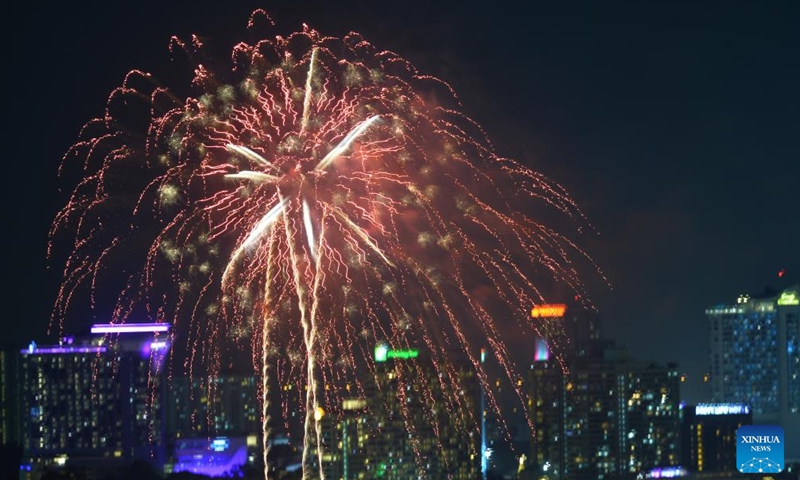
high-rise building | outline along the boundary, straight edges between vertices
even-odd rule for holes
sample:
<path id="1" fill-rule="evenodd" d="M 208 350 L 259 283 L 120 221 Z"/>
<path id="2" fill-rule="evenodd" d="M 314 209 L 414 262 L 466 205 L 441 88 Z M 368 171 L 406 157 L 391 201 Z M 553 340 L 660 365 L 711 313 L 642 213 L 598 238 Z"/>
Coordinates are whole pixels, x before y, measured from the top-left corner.
<path id="1" fill-rule="evenodd" d="M 682 458 L 683 466 L 689 471 L 701 473 L 710 472 L 737 472 L 736 457 L 736 433 L 739 427 L 752 424 L 752 413 L 748 405 L 740 404 L 723 404 L 715 403 L 684 407 L 682 422 Z"/>
<path id="2" fill-rule="evenodd" d="M 368 409 L 368 401 L 363 398 L 344 398 L 342 402 L 341 416 L 327 415 L 320 409 L 322 429 L 322 441 L 325 451 L 323 462 L 325 478 L 346 479 L 373 478 L 365 475 L 370 469 L 370 462 L 367 456 L 368 447 L 374 428 Z"/>
<path id="3" fill-rule="evenodd" d="M 258 382 L 256 376 L 230 373 L 220 373 L 193 377 L 173 375 L 165 392 L 167 453 L 168 458 L 166 469 L 172 472 L 186 472 L 215 476 L 237 476 L 246 468 L 253 468 L 263 457 L 255 452 L 262 449 L 262 416 L 258 391 Z"/>
<path id="4" fill-rule="evenodd" d="M 568 340 L 569 344 L 566 349 L 567 354 L 574 354 L 578 352 L 587 345 L 592 344 L 596 344 L 600 337 L 600 321 L 597 311 L 575 306 L 566 310 L 563 317 L 558 320 L 558 322 Z"/>
<path id="5" fill-rule="evenodd" d="M 64 465 L 89 465 L 98 467 L 136 460 L 145 460 L 155 464 L 163 463 L 163 392 L 162 369 L 169 346 L 169 324 L 99 324 L 92 327 L 91 334 L 84 338 L 64 337 L 59 345 L 39 346 L 33 342 L 21 352 L 20 365 L 22 444 L 27 465 L 34 468 Z"/>
<path id="6" fill-rule="evenodd" d="M 706 310 L 709 321 L 711 377 L 712 394 L 714 402 L 730 402 L 747 404 L 752 408 L 754 424 L 777 424 L 783 427 L 788 438 L 800 435 L 800 286 L 796 285 L 780 292 L 766 291 L 760 295 L 740 295 L 735 303 L 715 306 Z M 786 446 L 786 459 L 800 459 L 800 444 Z"/>
<path id="7" fill-rule="evenodd" d="M 414 478 L 436 480 L 446 478 L 456 480 L 475 480 L 481 477 L 480 427 L 480 390 L 476 372 L 469 364 L 455 364 L 445 372 L 435 370 L 423 353 L 415 349 L 393 349 L 382 343 L 376 347 L 374 378 L 365 382 L 364 398 L 345 399 L 342 406 L 342 415 L 323 418 L 323 442 L 326 478 L 349 479 L 373 478 L 400 479 Z"/>
<path id="8" fill-rule="evenodd" d="M 201 378 L 173 377 L 167 390 L 167 435 L 172 438 L 205 438 L 217 436 L 244 437 L 255 434 L 260 435 L 262 427 L 260 402 L 257 379 L 254 375 L 220 374 Z"/>
<path id="9" fill-rule="evenodd" d="M 543 477 L 564 479 L 600 479 L 647 472 L 660 467 L 670 467 L 679 465 L 680 442 L 679 433 L 679 378 L 676 365 L 670 364 L 665 366 L 632 360 L 607 341 L 592 346 L 587 344 L 581 356 L 571 359 L 569 372 L 565 374 L 560 363 L 548 357 L 531 364 L 530 379 L 529 412 L 534 426 L 531 461 Z"/>
<path id="10" fill-rule="evenodd" d="M 551 349 L 563 357 L 573 357 L 582 355 L 582 350 L 596 346 L 600 338 L 600 320 L 597 312 L 579 305 L 555 304 L 541 304 L 533 307 L 531 313 L 532 318 L 538 323 L 540 332 L 543 336 L 537 340 L 535 355 L 537 359 L 550 355 Z"/>

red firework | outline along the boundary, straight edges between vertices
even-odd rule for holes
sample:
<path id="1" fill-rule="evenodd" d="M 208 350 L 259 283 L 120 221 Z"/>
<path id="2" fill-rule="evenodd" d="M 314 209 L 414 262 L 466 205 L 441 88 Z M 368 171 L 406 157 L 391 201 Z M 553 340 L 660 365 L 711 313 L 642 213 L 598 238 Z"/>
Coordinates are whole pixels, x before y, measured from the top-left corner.
<path id="1" fill-rule="evenodd" d="M 305 409 L 305 456 L 316 450 L 321 465 L 320 425 L 313 412 L 322 407 L 336 414 L 341 396 L 364 391 L 363 371 L 376 372 L 371 349 L 382 342 L 397 348 L 424 348 L 441 384 L 422 388 L 446 390 L 459 376 L 453 350 L 461 352 L 486 388 L 489 378 L 477 352 L 485 344 L 512 383 L 518 378 L 507 344 L 513 337 L 546 335 L 557 343 L 558 333 L 551 323 L 531 324 L 528 307 L 547 301 L 536 280 L 544 276 L 569 285 L 577 298 L 587 298 L 574 261 L 588 258 L 571 240 L 533 218 L 546 209 L 583 222 L 583 217 L 563 188 L 522 165 L 497 155 L 479 125 L 458 111 L 459 103 L 448 83 L 420 73 L 399 55 L 376 49 L 355 33 L 333 39 L 308 28 L 287 36 L 276 36 L 234 46 L 229 70 L 207 68 L 199 39 L 184 43 L 174 38 L 171 47 L 186 52 L 195 65 L 192 95 L 183 98 L 136 70 L 110 96 L 105 117 L 89 122 L 61 166 L 65 176 L 81 165 L 71 199 L 55 219 L 51 237 L 74 236 L 53 318 L 61 321 L 88 290 L 91 305 L 114 290 L 113 322 L 123 322 L 141 309 L 155 321 L 184 326 L 190 351 L 186 364 L 190 372 L 199 364 L 218 372 L 226 345 L 252 344 L 253 362 L 262 378 L 265 437 L 270 435 L 271 383 L 306 385 L 293 391 Z M 464 393 L 452 392 L 445 401 L 452 411 L 466 404 Z M 109 270 L 126 275 L 122 286 L 102 280 Z M 250 28 L 272 21 L 259 10 L 251 17 Z M 286 423 L 292 397 L 281 396 Z M 490 407 L 500 410 L 490 388 L 486 389 Z"/>

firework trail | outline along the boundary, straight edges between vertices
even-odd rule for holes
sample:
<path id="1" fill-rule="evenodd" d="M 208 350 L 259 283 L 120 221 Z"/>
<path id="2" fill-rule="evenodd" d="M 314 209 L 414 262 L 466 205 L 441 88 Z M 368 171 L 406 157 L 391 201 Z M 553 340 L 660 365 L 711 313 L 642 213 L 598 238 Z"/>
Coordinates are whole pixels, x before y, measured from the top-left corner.
<path id="1" fill-rule="evenodd" d="M 546 209 L 583 223 L 581 214 L 564 190 L 541 175 L 495 153 L 479 125 L 458 111 L 459 103 L 449 84 L 422 74 L 395 53 L 377 50 L 354 32 L 342 38 L 325 37 L 308 27 L 287 36 L 261 35 L 275 26 L 265 12 L 256 10 L 248 26 L 256 41 L 235 45 L 229 68 L 217 69 L 198 38 L 171 41 L 172 52 L 183 52 L 195 68 L 191 95 L 158 85 L 148 74 L 133 70 L 110 96 L 104 117 L 89 122 L 61 165 L 62 177 L 77 178 L 68 203 L 56 217 L 50 238 L 70 235 L 75 242 L 66 256 L 63 281 L 52 318 L 60 323 L 85 295 L 93 307 L 115 284 L 103 280 L 111 269 L 126 280 L 114 293 L 113 321 L 122 322 L 142 310 L 153 319 L 185 326 L 189 351 L 185 364 L 190 373 L 199 365 L 218 372 L 226 345 L 251 342 L 254 364 L 262 379 L 265 466 L 271 429 L 271 402 L 279 396 L 286 427 L 292 400 L 305 406 L 303 467 L 322 477 L 321 426 L 314 414 L 320 407 L 335 415 L 342 395 L 365 391 L 360 370 L 375 371 L 371 348 L 382 341 L 398 348 L 425 346 L 443 384 L 458 376 L 450 351 L 462 351 L 485 387 L 489 380 L 476 352 L 485 344 L 509 380 L 520 378 L 509 356 L 508 339 L 526 333 L 558 338 L 552 323 L 531 324 L 527 308 L 546 299 L 534 278 L 547 277 L 566 284 L 585 298 L 575 261 L 587 257 L 568 239 L 531 216 Z M 304 386 L 275 393 L 272 384 Z M 447 402 L 457 407 L 466 400 L 455 393 Z M 499 408 L 487 387 L 489 406 Z"/>

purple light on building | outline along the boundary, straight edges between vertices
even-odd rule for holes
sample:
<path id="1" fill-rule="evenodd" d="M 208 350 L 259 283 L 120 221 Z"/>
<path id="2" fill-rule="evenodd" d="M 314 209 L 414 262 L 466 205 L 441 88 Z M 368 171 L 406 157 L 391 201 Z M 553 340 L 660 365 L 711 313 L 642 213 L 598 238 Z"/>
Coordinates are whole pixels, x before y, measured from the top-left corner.
<path id="1" fill-rule="evenodd" d="M 165 340 L 158 340 L 154 341 L 148 341 L 143 343 L 140 350 L 142 358 L 149 358 L 151 361 L 151 366 L 154 371 L 159 371 L 163 366 L 170 346 L 170 342 Z"/>
<path id="2" fill-rule="evenodd" d="M 127 333 L 147 333 L 168 332 L 170 328 L 170 325 L 165 323 L 129 323 L 127 324 L 96 324 L 91 327 L 91 333 L 97 334 L 100 333 L 104 334 L 108 333 L 112 334 Z"/>
<path id="3" fill-rule="evenodd" d="M 684 468 L 678 466 L 672 467 L 656 468 L 650 471 L 646 476 L 646 478 L 676 478 L 685 476 L 687 472 Z"/>
<path id="4" fill-rule="evenodd" d="M 186 472 L 214 477 L 223 477 L 240 476 L 241 468 L 247 461 L 247 446 L 244 438 L 226 438 L 221 437 L 214 439 L 184 440 L 178 443 L 175 453 L 177 461 L 173 468 L 173 473 Z"/>
<path id="5" fill-rule="evenodd" d="M 73 346 L 36 347 L 32 344 L 29 348 L 21 350 L 21 354 L 29 354 L 33 355 L 46 354 L 67 354 L 90 353 L 103 353 L 107 351 L 107 347 L 85 346 L 78 347 Z"/>

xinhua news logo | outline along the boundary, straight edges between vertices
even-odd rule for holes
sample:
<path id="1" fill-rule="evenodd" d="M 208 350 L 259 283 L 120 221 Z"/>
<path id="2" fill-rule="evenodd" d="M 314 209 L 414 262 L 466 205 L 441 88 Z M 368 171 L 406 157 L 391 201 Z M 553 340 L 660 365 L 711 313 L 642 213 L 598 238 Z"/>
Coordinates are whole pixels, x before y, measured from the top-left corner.
<path id="1" fill-rule="evenodd" d="M 781 426 L 765 425 L 748 425 L 740 427 L 737 431 L 737 462 L 738 470 L 743 473 L 780 473 L 784 467 L 784 432 Z"/>

